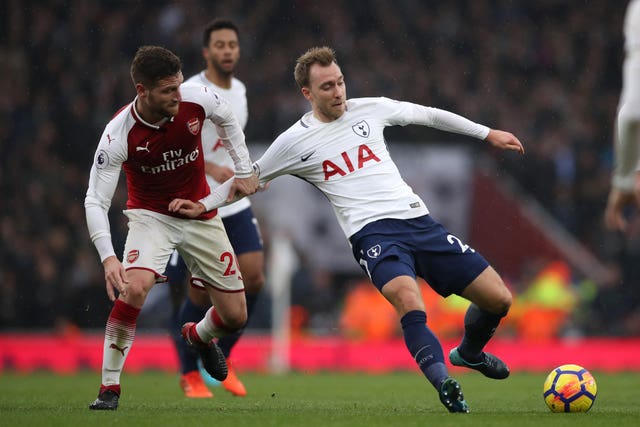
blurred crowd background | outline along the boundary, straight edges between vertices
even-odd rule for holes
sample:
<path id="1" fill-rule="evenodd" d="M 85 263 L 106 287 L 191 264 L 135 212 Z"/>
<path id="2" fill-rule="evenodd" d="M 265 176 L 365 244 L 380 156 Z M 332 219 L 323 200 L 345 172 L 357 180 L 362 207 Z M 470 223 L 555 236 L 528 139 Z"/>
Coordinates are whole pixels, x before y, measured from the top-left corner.
<path id="1" fill-rule="evenodd" d="M 118 108 L 135 96 L 128 69 L 135 50 L 143 44 L 160 44 L 182 57 L 185 77 L 202 70 L 201 28 L 214 17 L 232 18 L 241 28 L 241 60 L 236 75 L 247 84 L 250 116 L 246 132 L 248 142 L 269 142 L 309 109 L 291 77 L 295 58 L 311 46 L 327 44 L 335 48 L 346 79 L 349 97 L 382 95 L 454 111 L 484 124 L 514 132 L 526 144 L 526 156 L 522 159 L 487 150 L 495 159 L 497 177 L 512 177 L 525 197 L 534 199 L 610 269 L 609 280 L 595 282 L 586 302 L 562 304 L 581 310 L 556 332 L 595 335 L 639 335 L 640 326 L 640 227 L 637 221 L 628 236 L 606 231 L 601 221 L 611 174 L 613 124 L 620 90 L 623 53 L 622 25 L 626 1 L 502 0 L 381 0 L 350 2 L 335 0 L 134 1 L 4 0 L 0 6 L 0 94 L 0 330 L 26 330 L 76 327 L 84 331 L 103 327 L 110 305 L 104 290 L 103 271 L 86 230 L 83 203 L 93 154 L 103 127 Z M 336 286 L 359 288 L 329 271 L 315 271 L 312 262 L 302 262 L 294 283 L 308 285 L 292 291 L 305 315 L 292 317 L 300 328 L 316 324 L 337 326 L 346 320 L 349 294 L 335 290 Z M 425 127 L 390 128 L 387 138 L 400 141 L 445 141 L 452 137 Z M 115 247 L 122 248 L 127 226 L 120 211 L 126 199 L 123 182 L 112 204 L 111 217 Z M 573 287 L 572 272 L 561 266 L 563 281 Z M 518 289 L 527 289 L 531 283 L 519 283 Z"/>

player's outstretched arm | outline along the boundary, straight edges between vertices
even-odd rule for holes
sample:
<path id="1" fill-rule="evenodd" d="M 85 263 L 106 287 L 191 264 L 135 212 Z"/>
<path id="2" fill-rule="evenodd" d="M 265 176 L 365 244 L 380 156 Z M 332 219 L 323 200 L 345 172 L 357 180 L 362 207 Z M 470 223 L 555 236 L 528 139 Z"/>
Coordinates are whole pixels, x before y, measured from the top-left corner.
<path id="1" fill-rule="evenodd" d="M 522 144 L 516 136 L 511 133 L 504 131 L 492 129 L 489 132 L 489 133 L 485 139 L 487 141 L 497 148 L 516 151 L 524 155 L 524 148 Z"/>
<path id="2" fill-rule="evenodd" d="M 259 181 L 257 175 L 253 174 L 244 178 L 234 176 L 225 181 L 211 191 L 209 195 L 202 199 L 196 202 L 190 200 L 177 198 L 172 200 L 168 207 L 168 211 L 179 213 L 190 218 L 195 218 L 203 213 L 220 207 L 238 200 L 244 197 L 266 189 L 267 185 L 259 186 Z"/>

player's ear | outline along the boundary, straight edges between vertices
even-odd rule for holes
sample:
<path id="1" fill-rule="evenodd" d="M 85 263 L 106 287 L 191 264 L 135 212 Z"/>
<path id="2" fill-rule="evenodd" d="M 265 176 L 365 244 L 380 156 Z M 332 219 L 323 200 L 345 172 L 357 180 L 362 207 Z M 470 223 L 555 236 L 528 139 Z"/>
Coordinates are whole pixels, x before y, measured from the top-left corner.
<path id="1" fill-rule="evenodd" d="M 302 86 L 301 91 L 303 95 L 307 100 L 311 100 L 311 98 L 310 91 L 308 87 L 303 87 Z"/>
<path id="2" fill-rule="evenodd" d="M 146 90 L 145 86 L 141 83 L 136 83 L 135 85 L 136 93 L 138 97 L 142 97 L 146 96 Z"/>

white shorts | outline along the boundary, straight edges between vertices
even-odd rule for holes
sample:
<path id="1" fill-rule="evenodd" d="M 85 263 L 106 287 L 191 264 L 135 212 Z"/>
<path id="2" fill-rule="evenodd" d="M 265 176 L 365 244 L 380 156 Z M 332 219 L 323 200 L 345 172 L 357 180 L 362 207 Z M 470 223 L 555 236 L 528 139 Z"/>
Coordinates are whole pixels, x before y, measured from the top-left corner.
<path id="1" fill-rule="evenodd" d="M 220 291 L 231 292 L 244 292 L 244 287 L 234 252 L 219 216 L 206 220 L 181 219 L 142 209 L 124 210 L 129 220 L 128 224 L 129 230 L 124 250 L 123 265 L 125 269 L 145 269 L 155 273 L 157 282 L 163 282 L 167 280 L 163 274 L 169 259 L 174 249 L 182 256 L 192 276 L 191 283 L 197 286 L 209 285 Z"/>

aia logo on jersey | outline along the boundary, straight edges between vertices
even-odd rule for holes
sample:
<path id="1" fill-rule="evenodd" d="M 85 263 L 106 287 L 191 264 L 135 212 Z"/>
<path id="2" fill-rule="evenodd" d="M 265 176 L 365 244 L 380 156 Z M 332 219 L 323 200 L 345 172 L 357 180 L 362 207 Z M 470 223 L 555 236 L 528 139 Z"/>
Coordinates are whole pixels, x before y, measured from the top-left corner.
<path id="1" fill-rule="evenodd" d="M 366 121 L 362 120 L 352 126 L 352 130 L 359 136 L 367 139 L 370 133 L 370 129 L 368 124 Z"/>
<path id="2" fill-rule="evenodd" d="M 139 250 L 134 249 L 134 250 L 129 251 L 126 257 L 127 262 L 131 264 L 138 260 L 139 256 Z"/>
<path id="3" fill-rule="evenodd" d="M 348 173 L 354 172 L 357 169 L 362 169 L 368 161 L 380 162 L 380 160 L 366 144 L 361 144 L 357 150 L 357 157 L 352 160 L 347 152 L 342 152 L 341 157 L 342 161 L 338 161 L 324 160 L 322 163 L 325 181 L 329 180 L 332 176 L 337 175 L 344 176 Z"/>
<path id="4" fill-rule="evenodd" d="M 196 135 L 197 135 L 200 129 L 200 120 L 197 118 L 192 118 L 187 121 L 187 127 L 191 134 Z"/>

